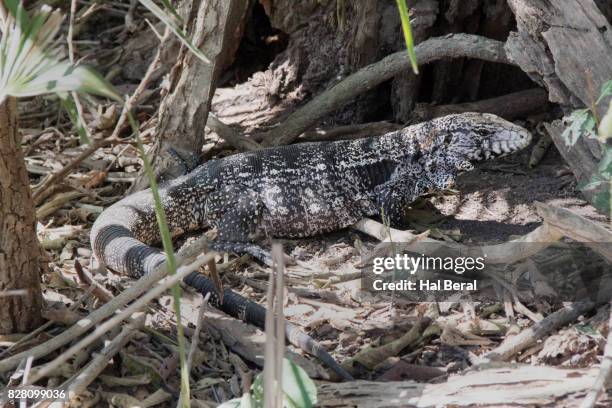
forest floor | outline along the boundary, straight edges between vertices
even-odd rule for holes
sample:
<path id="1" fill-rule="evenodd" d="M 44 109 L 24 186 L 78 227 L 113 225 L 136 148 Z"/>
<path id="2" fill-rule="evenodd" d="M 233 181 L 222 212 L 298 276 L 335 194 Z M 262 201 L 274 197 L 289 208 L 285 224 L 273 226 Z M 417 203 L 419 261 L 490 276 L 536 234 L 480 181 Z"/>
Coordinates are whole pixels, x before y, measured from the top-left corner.
<path id="1" fill-rule="evenodd" d="M 489 162 L 477 167 L 475 171 L 463 174 L 459 177 L 456 188 L 459 194 L 452 196 L 446 196 L 439 200 L 435 200 L 435 207 L 449 218 L 442 224 L 442 228 L 451 229 L 458 228 L 464 237 L 471 240 L 494 241 L 507 240 L 514 235 L 523 235 L 532 230 L 542 222 L 536 212 L 534 202 L 541 202 L 569 209 L 587 218 L 604 222 L 607 218 L 596 211 L 597 210 L 586 202 L 577 189 L 575 179 L 554 146 L 536 167 L 530 168 L 527 164 L 531 149 L 501 161 Z"/>
<path id="2" fill-rule="evenodd" d="M 359 261 L 378 241 L 351 229 L 309 239 L 283 241 L 285 251 L 297 262 L 286 269 L 287 298 L 285 305 L 285 316 L 323 345 L 339 361 L 350 360 L 366 347 L 386 344 L 401 337 L 422 318 L 428 319 L 434 334 L 421 333 L 421 342 L 366 368 L 361 361 L 352 372 L 357 378 L 388 381 L 414 380 L 422 383 L 442 381 L 452 373 L 461 372 L 473 364 L 473 358 L 494 348 L 503 341 L 505 332 L 525 328 L 533 323 L 533 317 L 518 313 L 511 319 L 505 317 L 500 304 L 446 305 L 436 308 L 362 293 Z M 409 228 L 417 233 L 429 229 L 432 237 L 461 242 L 503 242 L 532 231 L 542 222 L 534 209 L 537 201 L 567 208 L 593 220 L 606 220 L 580 197 L 573 177 L 553 147 L 534 169 L 527 166 L 530 150 L 502 160 L 487 163 L 460 177 L 454 190 L 427 199 L 408 212 Z M 91 287 L 76 274 L 75 262 L 94 274 L 95 280 L 115 294 L 130 285 L 129 279 L 93 268 L 88 234 L 93 221 L 102 210 L 121 197 L 141 165 L 136 150 L 130 141 L 100 149 L 82 163 L 39 207 L 39 235 L 49 255 L 49 269 L 44 277 L 45 298 L 50 304 L 45 316 L 54 322 L 50 329 L 15 347 L 14 351 L 24 350 L 55 335 L 101 303 L 93 293 L 75 310 L 70 309 Z M 81 406 L 95 405 L 102 400 L 121 407 L 150 396 L 153 389 L 163 387 L 162 400 L 177 391 L 175 332 L 170 296 L 164 296 L 152 307 L 147 330 L 143 330 L 120 352 L 119 357 L 79 400 Z M 258 330 L 209 310 L 205 315 L 199 350 L 191 372 L 198 381 L 192 391 L 197 400 L 210 406 L 241 394 L 241 376 L 235 357 L 245 362 L 251 371 L 260 368 L 265 336 Z M 580 322 L 581 331 L 571 327 L 554 334 L 544 343 L 519 357 L 518 361 L 578 368 L 596 363 L 604 345 L 606 316 L 603 310 Z M 24 133 L 28 167 L 35 183 L 39 176 L 62 167 L 83 150 L 75 136 L 67 136 L 41 121 L 36 127 L 30 122 Z M 218 266 L 225 284 L 258 302 L 264 302 L 270 270 L 248 257 L 224 256 Z M 191 341 L 200 305 L 199 297 L 186 292 L 183 303 L 183 317 L 191 328 L 186 331 Z M 313 378 L 328 379 L 330 375 L 316 360 L 298 359 Z M 77 356 L 57 372 L 64 378 L 76 372 L 82 360 Z"/>
<path id="3" fill-rule="evenodd" d="M 418 303 L 361 291 L 361 259 L 380 242 L 351 228 L 331 234 L 308 239 L 283 241 L 285 251 L 296 263 L 286 267 L 285 317 L 319 342 L 358 379 L 378 381 L 406 381 L 373 391 L 371 383 L 357 383 L 354 389 L 321 389 L 322 394 L 348 400 L 363 391 L 378 395 L 378 402 L 363 406 L 404 406 L 400 394 L 408 384 L 447 387 L 443 389 L 418 389 L 423 396 L 439 396 L 439 403 L 455 406 L 506 400 L 524 406 L 574 406 L 594 380 L 608 333 L 608 308 L 591 309 L 569 325 L 547 332 L 545 337 L 508 360 L 541 367 L 530 372 L 482 365 L 485 375 L 469 368 L 479 365 L 478 358 L 564 307 L 560 301 L 551 305 L 537 298 L 525 301 Z M 93 221 L 106 208 L 123 197 L 142 166 L 133 139 L 125 138 L 97 150 L 44 193 L 37 204 L 38 233 L 49 260 L 43 279 L 44 296 L 48 306 L 44 316 L 53 323 L 33 336 L 0 337 L 1 354 L 23 352 L 58 335 L 129 286 L 134 281 L 97 267 L 93 259 L 88 235 Z M 527 166 L 531 150 L 498 161 L 486 163 L 460 177 L 454 189 L 420 201 L 408 214 L 408 229 L 443 241 L 467 243 L 500 243 L 528 233 L 542 224 L 534 203 L 541 202 L 569 209 L 585 218 L 601 222 L 607 220 L 581 198 L 574 178 L 553 146 L 535 168 Z M 179 391 L 176 322 L 169 294 L 150 304 L 145 327 L 140 329 L 72 406 L 171 406 Z M 231 398 L 241 397 L 246 380 L 262 370 L 265 335 L 259 330 L 207 308 L 201 333 L 195 332 L 202 298 L 185 288 L 181 309 L 189 344 L 197 335 L 200 341 L 191 366 L 193 406 L 211 407 Z M 55 98 L 38 98 L 20 101 L 20 123 L 27 166 L 34 190 L 46 176 L 65 167 L 85 149 Z M 143 23 L 141 41 L 118 46 L 125 9 L 104 28 L 103 41 L 79 44 L 84 53 L 104 55 L 111 61 L 119 48 L 123 56 L 107 64 L 107 76 L 131 77 L 132 82 L 117 85 L 123 93 L 132 91 L 147 66 L 147 58 L 157 42 Z M 265 303 L 270 269 L 250 258 L 224 254 L 216 262 L 224 284 L 257 302 Z M 81 350 L 50 375 L 49 385 L 60 384 L 80 371 L 104 343 L 116 337 L 121 327 L 115 327 L 106 337 Z M 121 111 L 117 105 L 88 105 L 85 117 L 95 136 L 109 136 Z M 246 95 L 253 107 L 254 122 L 266 121 L 282 112 L 259 110 L 260 98 L 239 86 L 218 91 L 215 106 L 232 110 L 232 95 Z M 149 147 L 160 99 L 160 86 L 151 86 L 138 113 L 144 140 Z M 336 380 L 322 364 L 292 348 L 291 355 L 315 380 Z M 411 342 L 390 355 L 359 354 L 370 347 L 393 344 L 422 325 Z M 238 117 L 231 120 L 217 112 L 226 123 L 257 127 Z M 89 273 L 105 292 L 82 277 Z M 209 152 L 215 152 L 216 138 L 210 134 Z M 611 397 L 604 397 L 599 406 L 612 406 Z M 462 383 L 461 378 L 469 378 L 474 390 Z M 49 361 L 66 348 L 50 353 Z M 86 274 L 78 274 L 79 264 Z M 108 43 L 111 36 L 115 50 Z"/>

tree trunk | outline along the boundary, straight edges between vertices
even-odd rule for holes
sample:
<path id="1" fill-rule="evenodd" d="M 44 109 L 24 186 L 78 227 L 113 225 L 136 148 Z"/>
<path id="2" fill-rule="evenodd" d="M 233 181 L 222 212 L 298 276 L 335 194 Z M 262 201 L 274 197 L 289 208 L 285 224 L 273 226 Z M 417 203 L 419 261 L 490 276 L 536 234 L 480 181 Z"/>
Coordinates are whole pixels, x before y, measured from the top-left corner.
<path id="1" fill-rule="evenodd" d="M 168 94 L 163 98 L 159 111 L 159 119 L 154 138 L 155 142 L 152 152 L 154 168 L 161 179 L 172 179 L 189 171 L 198 164 L 199 154 L 204 143 L 205 129 L 216 81 L 221 71 L 230 61 L 238 46 L 240 39 L 240 28 L 249 4 L 249 0 L 190 0 L 187 20 L 190 26 L 189 35 L 193 42 L 203 53 L 210 60 L 210 64 L 204 63 L 183 46 L 180 52 L 177 61 L 170 74 L 170 84 Z M 142 171 L 131 190 L 140 190 L 147 187 L 148 181 Z"/>
<path id="2" fill-rule="evenodd" d="M 42 298 L 40 284 L 40 249 L 36 234 L 36 217 L 30 190 L 28 176 L 21 147 L 21 138 L 18 131 L 16 101 L 12 98 L 7 98 L 0 106 L 0 292 L 7 292 L 4 296 L 0 296 L 0 334 L 23 332 L 28 332 L 40 325 Z M 16 293 L 11 291 L 23 291 L 23 294 Z"/>
<path id="3" fill-rule="evenodd" d="M 612 78 L 612 28 L 593 0 L 571 0 L 556 2 L 544 0 L 508 0 L 509 4 L 516 17 L 518 31 L 511 34 L 507 42 L 506 49 L 509 57 L 515 62 L 534 80 L 547 88 L 550 101 L 561 105 L 566 112 L 579 108 L 593 106 L 599 95 L 601 85 Z M 567 146 L 562 136 L 563 127 L 559 122 L 548 127 L 552 139 L 578 180 L 584 182 L 588 181 L 596 170 L 601 156 L 601 149 L 597 140 L 582 136 L 573 147 Z M 600 118 L 607 108 L 610 98 L 605 98 L 595 109 Z M 588 200 L 592 201 L 597 190 L 583 192 Z"/>

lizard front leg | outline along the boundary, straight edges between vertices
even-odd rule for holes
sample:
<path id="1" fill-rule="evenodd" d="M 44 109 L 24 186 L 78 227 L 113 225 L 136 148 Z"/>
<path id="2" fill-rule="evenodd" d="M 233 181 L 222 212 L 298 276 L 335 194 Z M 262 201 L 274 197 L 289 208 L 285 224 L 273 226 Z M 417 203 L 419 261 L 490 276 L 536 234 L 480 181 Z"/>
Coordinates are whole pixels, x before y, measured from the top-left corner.
<path id="1" fill-rule="evenodd" d="M 374 188 L 375 201 L 382 215 L 391 225 L 398 226 L 402 226 L 405 218 L 404 213 L 408 205 L 428 190 L 431 184 L 424 175 L 423 169 L 417 165 L 412 164 L 399 166 L 394 172 L 388 181 Z"/>
<path id="2" fill-rule="evenodd" d="M 271 254 L 260 246 L 255 243 L 266 237 L 265 231 L 261 226 L 264 208 L 258 194 L 252 190 L 235 187 L 228 187 L 212 193 L 208 198 L 210 204 L 207 209 L 207 216 L 211 225 L 217 229 L 217 238 L 208 246 L 212 249 L 221 252 L 231 252 L 239 254 L 249 253 L 267 265 L 272 265 Z"/>

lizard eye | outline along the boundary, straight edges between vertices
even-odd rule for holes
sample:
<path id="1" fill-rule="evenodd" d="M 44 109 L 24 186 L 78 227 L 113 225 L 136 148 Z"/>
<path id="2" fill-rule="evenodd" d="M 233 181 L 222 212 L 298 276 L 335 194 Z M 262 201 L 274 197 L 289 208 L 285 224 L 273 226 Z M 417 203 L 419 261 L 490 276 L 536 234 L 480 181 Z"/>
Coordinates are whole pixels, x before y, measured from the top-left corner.
<path id="1" fill-rule="evenodd" d="M 471 162 L 466 160 L 467 161 L 463 161 L 457 165 L 457 169 L 461 171 L 470 171 L 474 169 L 474 167 Z"/>

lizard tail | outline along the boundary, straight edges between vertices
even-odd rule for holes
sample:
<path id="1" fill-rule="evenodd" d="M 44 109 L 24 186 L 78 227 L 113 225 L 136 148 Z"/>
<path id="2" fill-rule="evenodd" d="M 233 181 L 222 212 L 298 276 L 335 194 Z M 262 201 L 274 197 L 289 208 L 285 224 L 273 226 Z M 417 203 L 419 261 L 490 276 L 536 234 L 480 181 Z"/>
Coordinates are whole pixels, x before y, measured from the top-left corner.
<path id="1" fill-rule="evenodd" d="M 262 306 L 252 301 L 229 289 L 225 289 L 223 293 L 223 302 L 221 303 L 214 284 L 211 280 L 196 272 L 190 274 L 184 279 L 184 283 L 194 288 L 204 296 L 210 293 L 209 303 L 232 317 L 236 318 L 265 330 L 266 309 Z M 322 361 L 343 379 L 349 381 L 354 378 L 343 368 L 336 361 L 322 346 L 292 323 L 285 321 L 285 336 L 290 343 Z"/>
<path id="2" fill-rule="evenodd" d="M 112 218 L 105 211 L 93 225 L 90 237 L 93 252 L 101 264 L 119 273 L 127 275 L 133 278 L 138 278 L 153 270 L 156 266 L 165 261 L 165 257 L 161 251 L 146 244 L 137 238 L 130 228 L 129 221 L 124 218 L 127 222 L 121 222 L 105 223 L 106 218 Z M 118 213 L 120 208 L 108 208 L 113 213 Z M 131 209 L 125 209 L 129 215 Z"/>
<path id="3" fill-rule="evenodd" d="M 159 242 L 159 235 L 151 196 L 148 191 L 143 191 L 118 202 L 107 209 L 99 216 L 92 228 L 90 238 L 94 254 L 102 264 L 119 273 L 138 278 L 150 272 L 166 259 L 162 251 L 147 244 L 146 242 Z M 219 299 L 214 282 L 197 272 L 193 272 L 184 279 L 184 283 L 196 290 L 204 296 L 210 293 L 210 304 L 231 316 L 265 330 L 265 322 L 266 308 L 228 289 L 224 289 L 223 302 Z M 285 326 L 286 338 L 290 343 L 324 362 L 343 379 L 351 380 L 352 376 L 338 364 L 330 354 L 316 341 L 292 324 L 286 321 Z M 187 229 L 194 222 L 185 215 L 185 206 L 168 205 L 171 200 L 167 195 L 161 195 L 167 212 L 173 208 L 179 208 L 183 211 L 180 217 L 174 216 L 172 220 L 183 220 L 184 225 L 179 225 L 174 222 L 169 225 L 171 232 L 176 232 Z"/>

